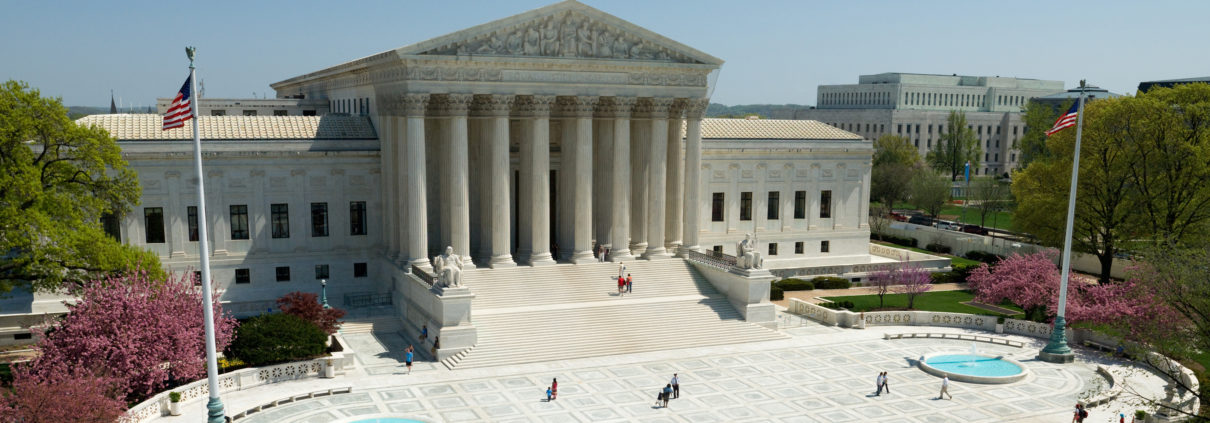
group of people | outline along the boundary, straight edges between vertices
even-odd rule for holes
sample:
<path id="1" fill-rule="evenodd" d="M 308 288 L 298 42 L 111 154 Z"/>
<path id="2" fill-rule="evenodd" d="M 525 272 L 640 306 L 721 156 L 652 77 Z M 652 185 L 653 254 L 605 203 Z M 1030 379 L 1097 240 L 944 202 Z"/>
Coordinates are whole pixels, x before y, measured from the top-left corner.
<path id="1" fill-rule="evenodd" d="M 674 373 L 674 375 L 669 383 L 657 393 L 656 406 L 660 406 L 668 408 L 670 399 L 679 398 L 679 379 L 678 375 Z"/>
<path id="2" fill-rule="evenodd" d="M 890 393 L 889 389 L 888 380 L 888 372 L 880 372 L 876 379 L 876 384 L 877 390 L 875 396 L 880 396 L 884 388 L 888 394 Z"/>
<path id="3" fill-rule="evenodd" d="M 410 374 L 414 360 L 414 353 L 415 349 L 413 345 L 409 344 L 405 350 L 405 363 L 407 371 L 407 374 Z M 421 331 L 418 337 L 419 342 L 423 345 L 428 337 L 429 333 L 428 332 L 427 325 L 422 325 Z M 436 336 L 430 351 L 432 356 L 436 357 L 436 352 L 440 347 L 440 337 Z"/>
<path id="4" fill-rule="evenodd" d="M 626 273 L 626 267 L 624 263 L 619 263 L 618 277 L 617 280 L 618 293 L 620 297 L 627 293 L 632 293 L 632 285 L 633 281 L 632 276 L 628 273 Z"/>
<path id="5" fill-rule="evenodd" d="M 547 388 L 546 392 L 547 398 L 547 402 L 553 401 L 553 400 L 557 399 L 557 389 L 558 387 L 557 378 L 552 378 L 552 384 Z"/>

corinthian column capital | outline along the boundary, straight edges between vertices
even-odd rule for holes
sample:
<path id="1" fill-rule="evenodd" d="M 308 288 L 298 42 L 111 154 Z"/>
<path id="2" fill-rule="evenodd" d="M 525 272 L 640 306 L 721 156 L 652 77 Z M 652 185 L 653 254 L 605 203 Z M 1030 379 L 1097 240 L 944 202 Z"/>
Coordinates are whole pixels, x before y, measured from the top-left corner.
<path id="1" fill-rule="evenodd" d="M 414 117 L 421 117 L 425 115 L 430 98 L 430 94 L 410 93 L 403 95 L 400 102 L 401 110 L 405 116 Z"/>
<path id="2" fill-rule="evenodd" d="M 599 101 L 600 97 L 596 96 L 568 96 L 566 97 L 558 97 L 557 102 L 559 108 L 563 114 L 569 117 L 592 117 L 594 111 Z"/>

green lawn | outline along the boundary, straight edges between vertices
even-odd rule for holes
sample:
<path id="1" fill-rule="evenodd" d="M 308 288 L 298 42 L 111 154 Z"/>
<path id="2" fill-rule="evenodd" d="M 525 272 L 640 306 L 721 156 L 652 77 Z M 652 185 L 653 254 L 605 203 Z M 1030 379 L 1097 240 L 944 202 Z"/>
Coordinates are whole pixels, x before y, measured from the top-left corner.
<path id="1" fill-rule="evenodd" d="M 979 210 L 973 206 L 967 209 L 965 218 L 962 218 L 962 206 L 958 205 L 948 205 L 942 208 L 940 214 L 959 216 L 955 219 L 967 224 L 979 225 L 980 221 Z M 997 212 L 988 214 L 984 223 L 982 226 L 989 227 L 993 227 L 1005 230 L 1011 230 L 1012 220 L 1012 213 L 1008 212 Z"/>
<path id="2" fill-rule="evenodd" d="M 947 257 L 951 259 L 952 265 L 977 265 L 983 263 L 981 262 L 961 257 L 933 252 L 918 248 L 905 246 L 888 242 L 876 240 L 877 235 L 872 235 L 871 242 L 879 244 L 926 254 Z"/>
<path id="3" fill-rule="evenodd" d="M 997 316 L 1001 316 L 1001 314 L 959 303 L 973 300 L 974 296 L 970 291 L 938 291 L 925 293 L 917 296 L 914 303 L 914 310 L 923 311 L 950 312 Z M 857 312 L 874 311 L 879 311 L 879 301 L 877 295 L 861 295 L 857 296 L 831 297 L 825 298 L 830 301 L 852 301 L 855 306 L 851 311 Z M 905 294 L 886 294 L 884 298 L 885 304 L 882 309 L 895 310 L 903 310 L 907 308 L 907 298 Z M 1021 308 L 1011 305 L 998 305 L 1002 307 L 1015 310 L 1022 314 Z"/>

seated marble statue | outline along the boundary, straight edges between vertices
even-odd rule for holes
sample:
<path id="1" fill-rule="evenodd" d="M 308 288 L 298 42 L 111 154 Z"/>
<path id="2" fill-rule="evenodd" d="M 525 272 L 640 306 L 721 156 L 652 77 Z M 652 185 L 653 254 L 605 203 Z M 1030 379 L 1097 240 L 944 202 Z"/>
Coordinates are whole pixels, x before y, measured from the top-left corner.
<path id="1" fill-rule="evenodd" d="M 762 260 L 760 253 L 755 250 L 756 243 L 751 234 L 746 234 L 745 239 L 737 244 L 737 266 L 743 269 L 757 269 L 761 268 Z"/>
<path id="2" fill-rule="evenodd" d="M 434 269 L 440 286 L 445 287 L 456 288 L 461 286 L 461 275 L 463 267 L 462 258 L 453 252 L 452 246 L 446 248 L 445 253 L 433 259 Z"/>

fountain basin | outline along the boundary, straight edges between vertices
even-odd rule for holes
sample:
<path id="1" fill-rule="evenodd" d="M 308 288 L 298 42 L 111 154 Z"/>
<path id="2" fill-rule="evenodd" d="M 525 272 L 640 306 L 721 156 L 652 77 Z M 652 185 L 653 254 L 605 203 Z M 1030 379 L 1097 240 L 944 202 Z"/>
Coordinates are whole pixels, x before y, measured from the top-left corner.
<path id="1" fill-rule="evenodd" d="M 1016 382 L 1025 378 L 1028 374 L 1026 367 L 1019 362 L 1005 357 L 985 354 L 955 353 L 938 353 L 925 356 L 918 364 L 922 371 L 938 376 L 948 376 L 951 380 L 964 382 L 988 384 L 1004 384 Z"/>

